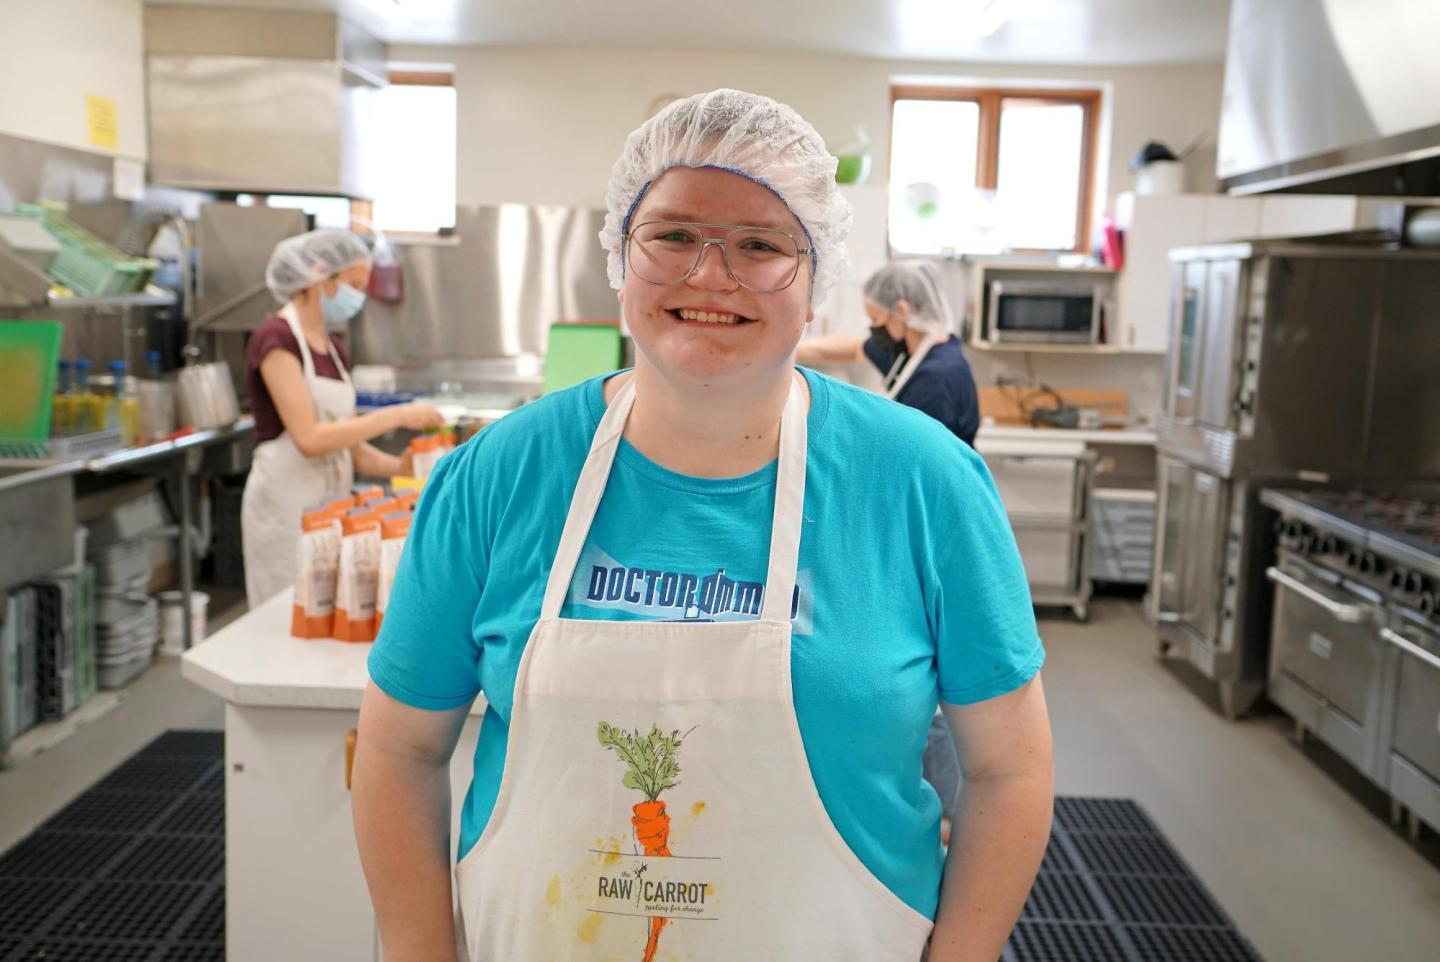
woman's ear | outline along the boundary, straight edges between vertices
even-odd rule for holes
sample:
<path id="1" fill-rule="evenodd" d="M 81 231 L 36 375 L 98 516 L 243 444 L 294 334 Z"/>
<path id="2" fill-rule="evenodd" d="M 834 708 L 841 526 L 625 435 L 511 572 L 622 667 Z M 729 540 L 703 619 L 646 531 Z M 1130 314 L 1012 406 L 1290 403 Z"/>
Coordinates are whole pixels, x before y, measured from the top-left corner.
<path id="1" fill-rule="evenodd" d="M 325 296 L 333 298 L 338 292 L 340 282 L 338 277 L 331 277 L 322 282 L 321 288 Z"/>

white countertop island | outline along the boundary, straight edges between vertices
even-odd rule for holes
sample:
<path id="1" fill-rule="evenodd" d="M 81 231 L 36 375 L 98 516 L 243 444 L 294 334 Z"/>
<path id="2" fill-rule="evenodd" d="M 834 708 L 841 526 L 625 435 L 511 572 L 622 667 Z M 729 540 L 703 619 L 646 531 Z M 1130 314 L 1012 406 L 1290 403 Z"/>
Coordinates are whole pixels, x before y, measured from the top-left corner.
<path id="1" fill-rule="evenodd" d="M 273 962 L 278 959 L 378 960 L 380 956 L 374 916 L 356 850 L 350 809 L 349 762 L 361 697 L 369 678 L 365 664 L 372 645 L 290 637 L 291 592 L 286 591 L 229 625 L 182 656 L 182 677 L 225 698 L 226 896 L 227 959 L 231 962 Z M 458 810 L 470 783 L 484 700 L 477 697 L 451 762 L 452 850 L 458 829 Z"/>
<path id="2" fill-rule="evenodd" d="M 228 703 L 243 706 L 358 710 L 368 678 L 366 663 L 372 644 L 319 639 L 301 639 L 290 636 L 292 592 L 287 590 L 224 628 L 182 656 L 181 676 L 225 699 Z M 471 715 L 483 715 L 486 701 L 480 696 L 471 710 Z"/>

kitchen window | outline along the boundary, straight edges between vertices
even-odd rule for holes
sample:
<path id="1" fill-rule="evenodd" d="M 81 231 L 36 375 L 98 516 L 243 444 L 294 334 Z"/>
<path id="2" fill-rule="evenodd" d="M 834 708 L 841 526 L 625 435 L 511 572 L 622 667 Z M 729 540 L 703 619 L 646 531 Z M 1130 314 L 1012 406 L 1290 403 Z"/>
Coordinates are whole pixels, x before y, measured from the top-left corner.
<path id="1" fill-rule="evenodd" d="M 435 233 L 455 225 L 457 100 L 452 73 L 391 70 L 389 85 L 377 92 L 370 121 L 378 126 L 375 179 L 377 186 L 372 218 L 378 228 L 390 233 Z"/>
<path id="2" fill-rule="evenodd" d="M 889 190 L 889 240 L 892 251 L 906 254 L 995 253 L 1007 250 L 1082 251 L 1088 248 L 1096 166 L 1096 146 L 1101 94 L 1100 90 L 1054 90 L 1039 88 L 964 88 L 900 86 L 893 88 Z"/>

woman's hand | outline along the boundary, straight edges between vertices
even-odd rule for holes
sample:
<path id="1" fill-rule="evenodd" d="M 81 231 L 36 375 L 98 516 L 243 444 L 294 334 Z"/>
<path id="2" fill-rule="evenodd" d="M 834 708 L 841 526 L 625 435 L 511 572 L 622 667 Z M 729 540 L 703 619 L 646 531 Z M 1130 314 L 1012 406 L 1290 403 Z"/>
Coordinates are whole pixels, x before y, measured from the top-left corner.
<path id="1" fill-rule="evenodd" d="M 389 408 L 396 427 L 414 431 L 423 431 L 429 429 L 443 427 L 445 423 L 444 417 L 434 406 L 421 402 L 413 402 Z"/>

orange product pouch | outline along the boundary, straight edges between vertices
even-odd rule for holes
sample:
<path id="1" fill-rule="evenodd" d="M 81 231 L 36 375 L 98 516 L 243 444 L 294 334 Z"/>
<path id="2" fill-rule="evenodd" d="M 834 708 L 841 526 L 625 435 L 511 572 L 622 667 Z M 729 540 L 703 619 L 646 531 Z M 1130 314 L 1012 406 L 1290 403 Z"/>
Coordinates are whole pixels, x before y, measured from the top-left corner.
<path id="1" fill-rule="evenodd" d="M 380 536 L 378 519 L 367 508 L 356 508 L 341 519 L 340 555 L 332 637 L 345 641 L 368 642 L 374 640 L 376 632 L 375 606 L 380 552 Z"/>
<path id="2" fill-rule="evenodd" d="M 396 510 L 381 519 L 381 543 L 376 606 L 376 625 L 377 635 L 383 619 L 412 517 L 408 510 Z"/>
<path id="3" fill-rule="evenodd" d="M 341 536 L 339 523 L 334 513 L 326 508 L 308 510 L 302 517 L 302 533 L 298 548 L 291 630 L 292 636 L 302 638 L 326 638 L 330 636 L 334 617 Z"/>

